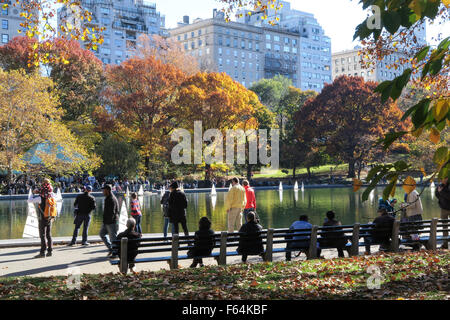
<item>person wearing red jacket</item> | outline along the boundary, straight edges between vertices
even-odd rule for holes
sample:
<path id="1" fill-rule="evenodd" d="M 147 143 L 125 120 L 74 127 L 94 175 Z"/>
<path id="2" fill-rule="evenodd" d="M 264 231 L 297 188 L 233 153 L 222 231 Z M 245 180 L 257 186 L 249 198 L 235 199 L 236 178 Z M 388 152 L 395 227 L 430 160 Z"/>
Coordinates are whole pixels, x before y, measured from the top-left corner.
<path id="1" fill-rule="evenodd" d="M 244 190 L 245 188 L 247 202 L 243 212 L 244 214 L 244 221 L 247 222 L 247 216 L 249 212 L 256 212 L 256 201 L 254 189 L 250 187 L 249 183 L 246 179 L 243 182 Z"/>

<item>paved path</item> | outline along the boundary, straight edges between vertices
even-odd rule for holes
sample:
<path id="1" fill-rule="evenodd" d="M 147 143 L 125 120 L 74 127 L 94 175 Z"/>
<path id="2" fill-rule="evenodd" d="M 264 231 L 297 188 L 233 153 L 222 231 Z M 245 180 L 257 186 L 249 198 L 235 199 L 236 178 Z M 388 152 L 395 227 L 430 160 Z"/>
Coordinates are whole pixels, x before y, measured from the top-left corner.
<path id="1" fill-rule="evenodd" d="M 115 273 L 119 271 L 117 266 L 112 266 L 106 256 L 107 252 L 106 247 L 101 243 L 93 243 L 87 247 L 79 245 L 71 247 L 64 245 L 54 245 L 53 256 L 44 258 L 32 258 L 39 253 L 40 247 L 36 246 L 5 248 L 0 248 L 0 276 L 63 276 L 68 274 L 68 267 L 79 267 L 81 273 L 93 274 L 108 273 L 112 272 Z M 142 263 L 136 265 L 136 271 L 155 271 L 163 269 L 169 269 L 167 262 L 155 262 L 151 263 Z M 326 258 L 333 258 L 337 257 L 337 251 L 333 249 L 322 250 L 322 255 Z M 227 257 L 227 264 L 240 263 L 240 256 L 236 257 Z M 178 264 L 184 268 L 190 267 L 191 260 L 180 260 Z M 274 261 L 285 261 L 284 254 L 278 253 L 273 256 Z M 217 265 L 216 261 L 212 258 L 204 259 L 205 265 Z M 261 258 L 256 256 L 250 256 L 247 262 L 262 262 Z M 303 260 L 307 257 L 304 254 L 292 260 Z M 160 254 L 152 254 L 142 255 L 142 257 L 162 255 Z M 378 246 L 374 246 L 372 252 L 375 252 Z M 171 252 L 163 253 L 167 257 Z M 363 252 L 364 248 L 360 248 L 361 255 Z M 161 236 L 153 234 L 152 236 Z"/>

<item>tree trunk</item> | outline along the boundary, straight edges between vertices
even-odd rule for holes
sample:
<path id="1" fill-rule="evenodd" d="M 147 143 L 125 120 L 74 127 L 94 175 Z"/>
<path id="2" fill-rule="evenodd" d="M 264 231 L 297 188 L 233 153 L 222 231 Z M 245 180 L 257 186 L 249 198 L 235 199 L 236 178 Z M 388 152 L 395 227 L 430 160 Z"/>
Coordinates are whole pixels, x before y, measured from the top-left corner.
<path id="1" fill-rule="evenodd" d="M 211 174 L 211 168 L 210 164 L 205 164 L 205 180 L 208 181 L 210 180 Z"/>
<path id="2" fill-rule="evenodd" d="M 348 173 L 348 178 L 354 178 L 355 176 L 355 162 L 356 161 L 352 160 L 349 162 Z"/>
<path id="3" fill-rule="evenodd" d="M 147 177 L 150 177 L 150 171 L 149 164 L 150 166 L 149 162 L 150 162 L 149 156 L 146 156 L 145 159 L 145 170 Z"/>
<path id="4" fill-rule="evenodd" d="M 250 181 L 252 176 L 252 164 L 247 164 L 247 180 Z"/>
<path id="5" fill-rule="evenodd" d="M 308 175 L 308 178 L 311 178 L 311 171 L 309 166 L 307 167 L 306 167 Z"/>
<path id="6" fill-rule="evenodd" d="M 293 169 L 293 179 L 297 178 L 296 177 L 296 166 L 294 166 Z"/>

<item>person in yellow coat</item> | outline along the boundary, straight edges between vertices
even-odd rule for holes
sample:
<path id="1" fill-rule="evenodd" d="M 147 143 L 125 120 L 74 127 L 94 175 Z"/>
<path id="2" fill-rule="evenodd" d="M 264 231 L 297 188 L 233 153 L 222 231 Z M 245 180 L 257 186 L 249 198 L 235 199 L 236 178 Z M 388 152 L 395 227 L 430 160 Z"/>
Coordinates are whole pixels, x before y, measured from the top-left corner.
<path id="1" fill-rule="evenodd" d="M 235 230 L 239 230 L 242 225 L 242 214 L 243 210 L 246 205 L 246 198 L 245 189 L 239 183 L 239 179 L 235 177 L 232 180 L 232 188 L 228 192 L 225 201 L 225 209 L 227 210 L 228 226 L 228 232 L 231 233 Z"/>

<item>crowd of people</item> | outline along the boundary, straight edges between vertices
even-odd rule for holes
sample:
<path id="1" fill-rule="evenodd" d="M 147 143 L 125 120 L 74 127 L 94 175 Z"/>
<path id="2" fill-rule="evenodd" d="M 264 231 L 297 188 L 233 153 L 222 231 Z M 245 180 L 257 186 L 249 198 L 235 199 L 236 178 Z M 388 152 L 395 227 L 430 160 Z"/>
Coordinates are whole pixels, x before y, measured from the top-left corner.
<path id="1" fill-rule="evenodd" d="M 225 198 L 225 209 L 227 213 L 228 233 L 237 231 L 241 234 L 237 251 L 242 257 L 242 261 L 246 262 L 248 255 L 260 255 L 264 257 L 263 240 L 260 233 L 263 229 L 256 211 L 256 201 L 255 192 L 246 179 L 241 185 L 238 178 L 232 178 L 231 187 Z M 369 235 L 365 237 L 366 253 L 370 255 L 370 244 L 380 244 L 380 250 L 389 250 L 391 240 L 391 232 L 397 211 L 401 213 L 401 221 L 413 222 L 422 220 L 423 210 L 419 192 L 414 190 L 404 196 L 404 200 L 399 209 L 395 211 L 396 199 L 388 200 L 379 199 L 378 215 L 373 222 L 374 226 Z M 103 220 L 100 236 L 108 250 L 108 256 L 112 258 L 117 257 L 112 248 L 112 242 L 120 238 L 138 239 L 143 235 L 141 226 L 142 214 L 136 192 L 131 193 L 131 217 L 127 222 L 127 230 L 118 235 L 119 203 L 113 192 L 113 186 L 105 183 L 102 188 L 104 197 Z M 172 234 L 178 234 L 180 223 L 185 235 L 189 235 L 186 218 L 186 211 L 188 203 L 185 193 L 180 189 L 180 185 L 175 181 L 168 186 L 168 191 L 162 195 L 161 202 L 163 210 L 164 224 L 163 236 L 167 239 L 168 227 L 172 225 Z M 34 193 L 39 194 L 41 201 L 39 205 L 39 229 L 41 240 L 41 251 L 37 257 L 52 256 L 51 224 L 54 217 L 54 201 L 52 202 L 53 187 L 48 179 L 44 179 L 40 189 L 34 189 Z M 82 245 L 89 245 L 87 239 L 91 213 L 96 209 L 95 198 L 90 194 L 93 189 L 91 185 L 86 185 L 82 194 L 78 195 L 75 201 L 75 228 L 70 246 L 75 245 L 79 230 L 83 224 Z M 214 245 L 214 232 L 211 228 L 211 221 L 206 217 L 202 217 L 199 222 L 199 230 L 195 232 L 193 245 L 187 254 L 194 259 L 191 267 L 203 266 L 202 259 L 197 257 L 210 255 Z M 301 215 L 290 227 L 292 234 L 288 238 L 292 240 L 287 243 L 286 260 L 291 260 L 291 251 L 306 252 L 310 245 L 309 237 L 304 231 L 312 228 L 307 215 Z M 324 234 L 317 242 L 317 256 L 321 255 L 321 248 L 337 248 L 339 258 L 343 257 L 349 240 L 345 237 L 344 233 L 337 232 L 332 236 Z M 435 191 L 441 210 L 441 219 L 449 219 L 450 213 L 450 186 L 446 177 Z M 333 211 L 328 211 L 323 226 L 331 229 L 338 228 L 341 224 Z M 130 268 L 134 267 L 133 262 L 137 253 L 136 242 L 130 242 L 129 254 Z M 442 248 L 448 248 L 448 242 L 444 242 Z M 413 233 L 409 236 L 414 240 L 414 236 L 418 236 Z M 449 234 L 444 230 L 444 237 Z M 299 233 L 298 229 L 304 230 Z"/>

